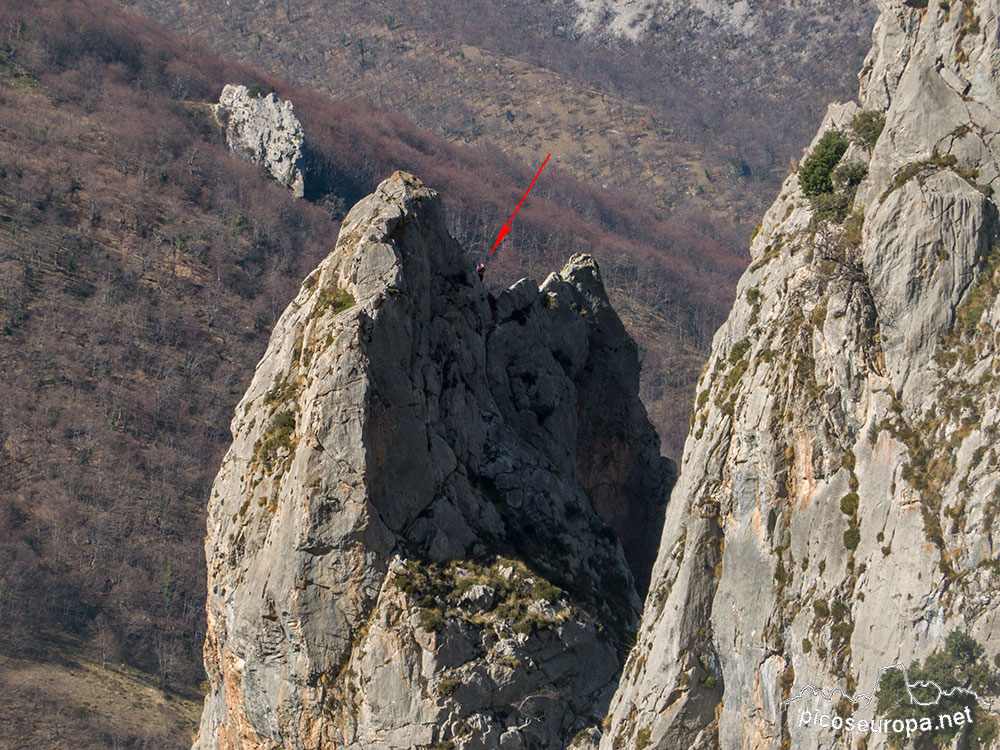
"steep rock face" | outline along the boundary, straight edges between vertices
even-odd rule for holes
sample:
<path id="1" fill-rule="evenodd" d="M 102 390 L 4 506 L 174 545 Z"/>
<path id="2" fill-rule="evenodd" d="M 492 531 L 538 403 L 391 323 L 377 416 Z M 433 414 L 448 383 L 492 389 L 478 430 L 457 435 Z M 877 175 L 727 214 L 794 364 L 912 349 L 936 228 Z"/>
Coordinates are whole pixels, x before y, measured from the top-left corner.
<path id="1" fill-rule="evenodd" d="M 637 641 L 616 694 L 601 748 L 885 747 L 886 734 L 851 734 L 799 723 L 801 708 L 836 715 L 837 705 L 807 688 L 871 693 L 881 667 L 921 660 L 944 648 L 946 636 L 957 629 L 977 641 L 991 661 L 1000 648 L 995 572 L 999 553 L 993 533 L 1000 479 L 995 441 L 998 425 L 996 322 L 1000 321 L 996 203 L 1000 149 L 1000 92 L 997 69 L 1000 1 L 930 2 L 880 0 L 873 48 L 861 76 L 861 107 L 885 113 L 885 126 L 871 150 L 852 144 L 840 161 L 868 169 L 845 221 L 819 221 L 793 174 L 762 221 L 732 314 L 714 338 L 712 355 L 699 385 L 693 426 L 668 514 Z M 860 107 L 831 105 L 816 141 L 830 127 L 846 128 Z M 860 700 L 854 719 L 871 719 L 876 705 Z"/>
<path id="2" fill-rule="evenodd" d="M 620 667 L 623 635 L 636 623 L 639 601 L 628 564 L 613 529 L 651 523 L 661 513 L 675 474 L 637 400 L 637 353 L 607 301 L 594 260 L 580 254 L 540 286 L 524 279 L 498 296 L 496 321 L 464 252 L 446 232 L 438 198 L 410 176 L 397 173 L 348 214 L 335 250 L 307 279 L 279 322 L 231 428 L 235 439 L 212 489 L 206 546 L 209 576 L 207 667 L 211 682 L 196 748 L 411 748 L 418 747 L 495 748 L 557 747 L 604 714 Z M 633 551 L 630 560 L 651 560 L 655 543 L 639 534 L 647 548 Z"/>
<path id="3" fill-rule="evenodd" d="M 274 178 L 289 188 L 298 197 L 304 196 L 305 178 L 304 132 L 301 124 L 295 116 L 293 104 L 288 101 L 282 101 L 274 93 L 258 96 L 253 94 L 244 85 L 225 85 L 216 108 L 216 116 L 225 128 L 227 144 L 233 153 L 247 160 L 265 167 Z"/>

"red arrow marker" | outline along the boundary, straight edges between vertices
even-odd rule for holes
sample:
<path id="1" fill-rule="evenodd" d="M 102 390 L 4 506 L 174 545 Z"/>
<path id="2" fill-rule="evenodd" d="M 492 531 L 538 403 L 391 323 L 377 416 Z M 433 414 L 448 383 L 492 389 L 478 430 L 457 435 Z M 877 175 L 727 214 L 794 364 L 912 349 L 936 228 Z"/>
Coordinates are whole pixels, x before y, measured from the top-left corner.
<path id="1" fill-rule="evenodd" d="M 531 183 L 525 193 L 508 222 L 504 223 L 501 228 L 493 247 L 489 255 L 491 256 L 501 242 L 510 230 L 513 220 L 517 212 L 530 192 L 534 184 L 552 153 L 549 153 L 546 157 Z"/>

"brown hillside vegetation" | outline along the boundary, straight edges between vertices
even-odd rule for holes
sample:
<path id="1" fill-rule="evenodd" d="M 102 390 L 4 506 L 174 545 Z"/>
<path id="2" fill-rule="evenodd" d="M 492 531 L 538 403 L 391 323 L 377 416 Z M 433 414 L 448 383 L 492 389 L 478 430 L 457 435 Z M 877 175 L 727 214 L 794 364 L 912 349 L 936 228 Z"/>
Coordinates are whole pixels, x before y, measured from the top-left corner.
<path id="1" fill-rule="evenodd" d="M 200 36 L 218 53 L 262 67 L 336 96 L 361 96 L 400 113 L 454 141 L 487 146 L 493 142 L 526 161 L 540 161 L 550 150 L 562 166 L 585 181 L 625 191 L 631 200 L 660 210 L 698 216 L 712 223 L 714 235 L 740 254 L 754 225 L 835 92 L 850 97 L 869 39 L 875 8 L 866 0 L 749 0 L 753 32 L 742 32 L 707 19 L 696 3 L 680 3 L 635 40 L 579 32 L 577 3 L 528 0 L 513 2 L 398 0 L 334 3 L 311 0 L 231 0 L 223 4 L 201 0 L 131 0 L 139 9 L 170 27 Z"/>
<path id="2" fill-rule="evenodd" d="M 408 169 L 442 191 L 455 233 L 481 256 L 534 172 L 495 152 L 469 152 L 362 102 L 335 102 L 221 60 L 105 0 L 62 0 L 31 10 L 9 0 L 0 3 L 0 532 L 0 638 L 3 714 L 49 721 L 61 693 L 25 689 L 25 664 L 47 665 L 55 676 L 70 662 L 51 643 L 68 633 L 79 665 L 102 665 L 74 670 L 75 696 L 111 677 L 103 671 L 121 663 L 142 670 L 165 701 L 180 701 L 200 683 L 204 596 L 204 508 L 209 484 L 228 441 L 232 410 L 264 348 L 270 328 L 304 277 L 333 246 L 339 225 L 332 218 L 396 168 Z M 547 182 L 539 181 L 490 273 L 495 280 L 542 273 L 578 249 L 596 252 L 635 330 L 650 333 L 647 388 L 659 388 L 660 422 L 674 425 L 676 441 L 684 433 L 690 379 L 700 365 L 698 351 L 719 321 L 742 261 L 727 254 L 719 243 L 675 221 L 662 221 L 612 195 L 595 192 L 554 168 Z M 296 200 L 261 171 L 228 155 L 209 108 L 225 82 L 261 83 L 294 100 L 323 179 L 314 202 Z M 76 747 L 185 747 L 183 710 L 169 720 L 100 722 L 84 700 L 59 715 Z M 39 746 L 23 732 L 32 722 L 4 720 L 3 732 L 13 748 Z M 143 710 L 132 702 L 119 706 L 125 716 Z"/>
<path id="3" fill-rule="evenodd" d="M 4 687 L 0 692 L 0 747 L 4 750 L 76 750 L 81 747 L 120 748 L 147 748 L 189 747 L 196 733 L 203 702 L 200 695 L 165 691 L 146 673 L 81 649 L 78 643 L 49 643 L 48 658 L 41 660 L 0 654 L 0 678 Z"/>
<path id="4" fill-rule="evenodd" d="M 672 10 L 654 15 L 648 30 L 633 40 L 599 32 L 583 34 L 577 24 L 581 7 L 573 0 L 519 0 L 515 2 L 398 0 L 330 3 L 316 0 L 183 0 L 128 0 L 128 4 L 175 30 L 195 35 L 213 50 L 339 98 L 356 97 L 394 111 L 453 142 L 474 147 L 476 154 L 521 185 L 549 151 L 554 155 L 540 188 L 569 188 L 568 173 L 601 192 L 580 204 L 580 192 L 552 196 L 556 204 L 578 208 L 589 221 L 631 240 L 624 252 L 602 253 L 603 240 L 596 243 L 615 304 L 646 351 L 641 394 L 671 456 L 682 451 L 694 381 L 717 318 L 696 313 L 705 261 L 720 250 L 742 267 L 749 237 L 832 97 L 851 98 L 869 41 L 875 8 L 869 0 L 748 0 L 752 29 L 736 29 L 705 14 L 702 8 L 733 4 L 661 2 Z M 500 278 L 506 282 L 541 265 L 526 233 L 545 239 L 543 249 L 561 249 L 560 242 L 593 242 L 565 223 L 554 233 L 544 226 L 518 228 L 507 242 L 502 262 L 519 261 L 521 271 L 506 265 Z M 498 213 L 488 197 L 472 228 L 457 220 L 452 225 L 466 245 L 479 247 L 511 208 L 502 203 Z M 652 246 L 655 255 L 681 256 L 688 267 L 668 273 L 691 280 L 691 289 L 680 289 L 656 270 L 664 257 L 647 265 L 641 245 Z M 732 286 L 724 282 L 717 297 L 721 307 L 728 308 Z M 449 195 L 451 201 L 464 200 L 466 190 Z M 639 219 L 620 224 L 624 212 Z M 529 168 L 508 164 L 507 155 Z"/>

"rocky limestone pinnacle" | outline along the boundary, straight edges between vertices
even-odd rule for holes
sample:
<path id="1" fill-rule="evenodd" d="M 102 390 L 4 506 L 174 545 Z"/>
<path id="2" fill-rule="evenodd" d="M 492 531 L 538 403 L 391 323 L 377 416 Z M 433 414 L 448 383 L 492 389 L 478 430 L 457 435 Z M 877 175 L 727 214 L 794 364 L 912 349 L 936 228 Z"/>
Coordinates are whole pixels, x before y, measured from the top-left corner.
<path id="1" fill-rule="evenodd" d="M 860 104 L 832 104 L 811 147 L 832 127 L 847 133 L 861 109 L 886 117 L 874 145 L 854 142 L 839 161 L 861 177 L 850 211 L 840 218 L 822 221 L 794 175 L 789 176 L 751 244 L 752 263 L 740 281 L 733 311 L 714 339 L 710 360 L 699 385 L 693 424 L 668 512 L 636 645 L 626 664 L 600 748 L 886 748 L 886 735 L 852 735 L 800 724 L 802 708 L 836 714 L 837 707 L 809 690 L 840 688 L 846 696 L 873 689 L 882 666 L 923 660 L 942 649 L 947 635 L 957 630 L 978 642 L 990 660 L 1000 650 L 994 521 L 1000 484 L 994 440 L 998 425 L 997 360 L 997 210 L 994 190 L 1000 186 L 999 0 L 880 0 L 872 50 L 861 74 Z M 872 718 L 873 704 L 855 720 Z"/>
<path id="2" fill-rule="evenodd" d="M 524 279 L 498 295 L 495 321 L 466 254 L 446 232 L 439 198 L 410 175 L 397 172 L 348 213 L 335 249 L 308 278 L 281 317 L 232 423 L 233 442 L 211 491 L 208 518 L 208 629 L 204 655 L 211 684 L 195 749 L 322 748 L 380 749 L 561 747 L 604 716 L 640 606 L 634 580 L 646 580 L 674 472 L 637 398 L 637 352 L 607 300 L 595 260 L 578 254 L 540 285 Z"/>
<path id="3" fill-rule="evenodd" d="M 274 93 L 256 95 L 244 85 L 225 85 L 215 110 L 216 118 L 224 125 L 227 144 L 233 153 L 243 159 L 264 166 L 275 179 L 290 189 L 296 197 L 303 197 L 305 189 L 305 143 L 303 127 L 294 114 L 293 103 L 279 99 Z"/>

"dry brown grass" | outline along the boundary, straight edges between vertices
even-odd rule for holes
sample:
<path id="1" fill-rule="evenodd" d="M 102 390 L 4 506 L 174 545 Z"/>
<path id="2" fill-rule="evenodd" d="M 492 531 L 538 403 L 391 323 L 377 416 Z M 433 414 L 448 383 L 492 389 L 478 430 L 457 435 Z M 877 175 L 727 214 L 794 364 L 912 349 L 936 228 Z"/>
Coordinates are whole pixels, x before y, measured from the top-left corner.
<path id="1" fill-rule="evenodd" d="M 202 699 L 195 695 L 179 695 L 162 690 L 144 673 L 120 664 L 110 664 L 80 659 L 79 650 L 72 644 L 64 644 L 53 649 L 44 660 L 14 658 L 0 654 L 0 747 L 4 750 L 81 750 L 135 747 L 187 747 L 193 742 L 201 712 Z"/>

